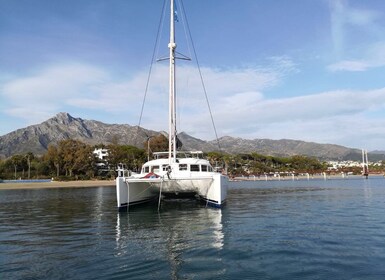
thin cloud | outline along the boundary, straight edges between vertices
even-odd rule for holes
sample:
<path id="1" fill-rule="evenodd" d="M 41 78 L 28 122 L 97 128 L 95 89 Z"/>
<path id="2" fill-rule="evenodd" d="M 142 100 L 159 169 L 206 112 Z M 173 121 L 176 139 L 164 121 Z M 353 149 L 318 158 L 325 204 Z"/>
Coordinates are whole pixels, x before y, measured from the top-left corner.
<path id="1" fill-rule="evenodd" d="M 272 138 L 279 139 L 283 138 L 300 139 L 317 142 L 321 141 L 331 143 L 341 143 L 345 135 L 354 135 L 356 139 L 362 138 L 361 132 L 355 123 L 361 123 L 362 119 L 367 120 L 367 124 L 372 123 L 371 114 L 380 113 L 385 109 L 385 88 L 376 90 L 364 91 L 335 91 L 303 96 L 269 100 L 260 93 L 258 99 L 253 99 L 253 94 L 240 94 L 231 99 L 224 99 L 214 105 L 214 116 L 220 131 L 225 131 L 229 134 L 251 138 Z M 194 129 L 195 135 L 206 138 L 211 124 L 204 122 L 205 117 L 196 115 L 188 126 Z M 384 136 L 383 129 L 377 132 Z M 343 129 L 337 128 L 339 124 Z"/>
<path id="2" fill-rule="evenodd" d="M 362 112 L 357 114 L 344 116 L 332 116 L 328 118 L 305 120 L 288 120 L 280 123 L 268 124 L 265 125 L 261 124 L 251 138 L 287 139 L 293 139 L 319 143 L 339 144 L 347 147 L 346 143 L 350 143 L 349 147 L 356 148 L 373 148 L 378 147 L 378 143 L 382 142 L 385 136 L 385 121 L 379 120 L 375 121 Z M 239 136 L 249 138 L 253 135 L 238 134 Z"/>
<path id="3" fill-rule="evenodd" d="M 340 71 L 361 72 L 366 71 L 371 69 L 385 66 L 385 42 L 377 42 L 368 47 L 366 51 L 361 54 L 362 58 L 355 60 L 343 60 L 336 63 L 332 64 L 327 67 L 329 71 L 335 72 Z"/>
<path id="4" fill-rule="evenodd" d="M 113 114 L 120 114 L 130 112 L 128 121 L 135 117 L 135 122 L 139 115 L 139 109 L 141 109 L 147 75 L 147 71 L 140 71 L 135 75 L 125 80 L 112 79 L 113 75 L 101 68 L 90 65 L 78 63 L 51 65 L 32 74 L 21 77 L 15 77 L 5 82 L 0 92 L 9 108 L 5 113 L 28 121 L 28 123 L 44 121 L 47 116 L 54 114 L 58 111 L 87 110 L 98 110 Z M 280 70 L 270 69 L 256 69 L 250 68 L 228 69 L 202 68 L 207 89 L 213 100 L 245 92 L 264 89 L 272 87 L 278 83 L 282 75 L 279 71 L 287 67 L 283 65 Z M 147 94 L 147 99 L 145 110 L 151 111 L 148 121 L 153 124 L 167 109 L 168 83 L 167 79 L 168 71 L 167 65 L 160 64 L 154 68 Z M 197 92 L 202 92 L 202 84 L 197 71 L 194 67 L 185 65 L 178 68 L 178 89 L 186 100 L 182 105 L 186 108 L 194 108 L 200 101 L 204 100 L 204 95 L 200 96 L 197 104 Z M 287 59 L 284 64 L 289 64 Z"/>
<path id="5" fill-rule="evenodd" d="M 362 72 L 373 68 L 385 66 L 385 59 L 384 44 L 381 40 L 383 39 L 383 29 L 379 23 L 382 17 L 381 13 L 374 10 L 352 7 L 348 0 L 330 0 L 331 22 L 331 32 L 334 51 L 334 58 L 337 62 L 331 64 L 326 68 L 332 72 L 342 71 L 357 72 Z"/>
<path id="6" fill-rule="evenodd" d="M 363 61 L 345 60 L 330 65 L 326 68 L 329 68 L 327 69 L 333 72 L 342 71 L 349 71 L 353 72 L 366 71 L 370 66 L 367 62 Z"/>
<path id="7" fill-rule="evenodd" d="M 7 103 L 9 108 L 4 111 L 11 116 L 27 120 L 28 124 L 36 122 L 42 121 L 48 116 L 56 113 L 60 110 L 65 109 L 66 100 L 72 96 L 87 95 L 92 95 L 92 91 L 109 76 L 100 69 L 86 65 L 75 63 L 73 64 L 58 65 L 45 68 L 31 76 L 16 78 L 4 83 L 0 91 L 5 103 Z"/>
<path id="8" fill-rule="evenodd" d="M 54 103 L 58 101 L 58 97 L 61 100 L 67 96 L 85 94 L 87 89 L 91 86 L 95 86 L 106 78 L 106 73 L 97 68 L 79 64 L 71 64 L 67 65 L 63 65 L 55 66 L 44 69 L 37 74 L 26 77 L 17 78 L 6 83 L 1 90 L 2 94 L 15 103 L 24 102 L 32 102 L 37 103 L 50 101 Z"/>
<path id="9" fill-rule="evenodd" d="M 269 99 L 265 93 L 282 82 L 291 71 L 297 71 L 290 61 L 277 59 L 282 62 L 273 67 L 261 68 L 218 69 L 206 67 L 202 69 L 213 115 L 219 135 L 233 135 L 248 138 L 288 138 L 319 142 L 343 144 L 347 136 L 358 139 L 362 129 L 374 138 L 385 137 L 385 133 L 381 127 L 374 131 L 364 127 L 364 122 L 371 123 L 371 114 L 378 114 L 385 109 L 385 88 L 365 91 L 339 90 L 286 98 Z M 16 78 L 5 83 L 0 93 L 11 109 L 4 112 L 9 115 L 27 120 L 28 124 L 41 122 L 60 111 L 80 111 L 94 110 L 106 116 L 97 120 L 103 121 L 108 118 L 124 123 L 137 124 L 142 103 L 147 71 L 141 71 L 126 80 L 113 80 L 112 74 L 98 67 L 79 64 L 69 64 L 48 67 L 30 76 Z M 215 137 L 199 75 L 190 75 L 196 68 L 182 65 L 178 70 L 178 126 L 178 131 L 184 131 L 200 138 L 210 140 Z M 168 98 L 167 65 L 158 65 L 154 71 L 148 91 L 142 122 L 143 127 L 156 130 L 166 130 Z"/>
<path id="10" fill-rule="evenodd" d="M 377 11 L 366 9 L 351 7 L 348 0 L 329 0 L 331 17 L 330 16 L 331 24 L 331 32 L 334 48 L 335 53 L 337 57 L 341 57 L 344 52 L 347 45 L 347 39 L 352 31 L 351 29 L 354 28 L 354 30 L 360 30 L 365 33 L 370 32 L 375 34 L 379 33 L 377 25 L 377 20 L 381 17 L 381 13 Z"/>

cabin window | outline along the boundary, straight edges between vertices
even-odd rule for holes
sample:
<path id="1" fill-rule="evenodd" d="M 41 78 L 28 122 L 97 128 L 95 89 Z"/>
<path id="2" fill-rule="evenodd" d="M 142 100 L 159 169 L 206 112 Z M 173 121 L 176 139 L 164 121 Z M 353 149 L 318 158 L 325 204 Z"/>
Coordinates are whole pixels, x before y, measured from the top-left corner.
<path id="1" fill-rule="evenodd" d="M 207 172 L 207 167 L 209 166 L 205 165 L 201 165 L 201 171 L 203 172 Z"/>
<path id="2" fill-rule="evenodd" d="M 153 173 L 158 173 L 159 171 L 159 166 L 152 166 L 152 169 L 151 169 Z"/>
<path id="3" fill-rule="evenodd" d="M 161 169 L 164 171 L 167 171 L 167 167 L 169 167 L 167 165 L 163 165 L 162 167 L 161 165 Z"/>
<path id="4" fill-rule="evenodd" d="M 179 164 L 179 170 L 182 171 L 186 171 L 187 169 L 187 164 Z"/>
<path id="5" fill-rule="evenodd" d="M 208 172 L 213 172 L 213 170 L 212 166 L 209 165 L 208 168 Z"/>
<path id="6" fill-rule="evenodd" d="M 190 166 L 190 171 L 195 172 L 199 172 L 200 171 L 199 166 L 200 165 L 193 164 L 191 165 Z"/>
<path id="7" fill-rule="evenodd" d="M 149 173 L 149 166 L 147 166 L 143 168 L 144 172 L 145 173 Z"/>

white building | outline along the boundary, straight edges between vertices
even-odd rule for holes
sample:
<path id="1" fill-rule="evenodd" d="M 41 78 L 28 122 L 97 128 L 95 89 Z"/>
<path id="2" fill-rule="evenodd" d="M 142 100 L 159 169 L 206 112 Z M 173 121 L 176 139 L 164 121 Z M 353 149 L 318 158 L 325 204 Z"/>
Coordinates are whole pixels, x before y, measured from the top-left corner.
<path id="1" fill-rule="evenodd" d="M 105 161 L 107 159 L 108 155 L 108 149 L 98 148 L 100 149 L 96 149 L 93 151 L 93 155 L 94 154 L 101 160 Z"/>
<path id="2" fill-rule="evenodd" d="M 349 161 L 329 161 L 327 162 L 330 167 L 328 167 L 328 170 L 337 170 L 341 168 L 352 167 L 362 167 L 362 163 L 363 162 L 347 160 Z M 367 163 L 370 165 L 379 166 L 383 165 L 381 161 L 377 162 L 371 162 Z"/>

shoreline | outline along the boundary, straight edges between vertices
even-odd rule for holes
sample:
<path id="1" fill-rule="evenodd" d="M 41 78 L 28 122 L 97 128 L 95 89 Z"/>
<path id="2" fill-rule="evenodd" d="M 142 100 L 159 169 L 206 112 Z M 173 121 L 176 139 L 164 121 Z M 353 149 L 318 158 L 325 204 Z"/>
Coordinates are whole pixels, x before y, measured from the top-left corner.
<path id="1" fill-rule="evenodd" d="M 115 180 L 86 180 L 82 181 L 62 181 L 40 182 L 32 182 L 20 183 L 16 182 L 12 183 L 0 183 L 0 190 L 34 189 L 38 189 L 61 188 L 75 188 L 98 187 L 104 187 L 111 186 L 109 187 L 115 186 Z"/>
<path id="2" fill-rule="evenodd" d="M 61 181 L 39 182 L 26 182 L 0 183 L 0 190 L 14 190 L 37 189 L 70 188 L 78 188 L 101 187 L 115 187 L 115 180 L 79 180 L 77 181 Z M 248 176 L 250 177 L 235 177 L 229 180 L 233 182 L 246 181 L 299 181 L 314 180 L 314 179 L 318 180 L 322 179 L 324 180 L 353 179 L 363 178 L 363 175 L 351 175 L 343 177 L 340 175 L 333 175 L 325 177 L 320 175 L 315 175 L 308 178 L 305 176 L 301 176 L 293 178 L 288 176 L 284 177 L 256 177 Z M 377 174 L 373 174 L 368 178 L 384 178 L 385 175 Z"/>
<path id="3" fill-rule="evenodd" d="M 344 179 L 342 180 L 354 179 L 358 179 L 360 178 L 365 179 L 364 176 L 360 175 L 344 175 L 346 176 L 338 175 L 325 175 L 327 176 L 319 175 L 310 175 L 309 177 L 300 175 L 302 176 L 295 176 L 294 178 L 291 176 L 279 176 L 281 177 L 267 176 L 268 177 L 263 176 L 257 177 L 259 176 L 252 177 L 254 176 L 245 177 L 247 176 L 241 177 L 235 177 L 230 181 L 293 181 L 324 180 L 339 180 Z M 385 178 L 385 175 L 381 174 L 369 174 L 369 178 Z"/>

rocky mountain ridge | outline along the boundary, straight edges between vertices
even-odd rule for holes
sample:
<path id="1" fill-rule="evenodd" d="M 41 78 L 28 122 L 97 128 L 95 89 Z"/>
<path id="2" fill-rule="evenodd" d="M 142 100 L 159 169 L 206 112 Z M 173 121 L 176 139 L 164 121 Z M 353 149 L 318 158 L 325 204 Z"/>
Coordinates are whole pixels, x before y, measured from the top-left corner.
<path id="1" fill-rule="evenodd" d="M 108 124 L 93 120 L 86 120 L 79 118 L 72 117 L 70 114 L 62 112 L 42 123 L 17 130 L 0 137 L 0 156 L 4 158 L 17 154 L 21 154 L 29 152 L 40 155 L 45 153 L 49 144 L 56 145 L 60 140 L 71 139 L 76 139 L 91 145 L 112 143 L 132 145 L 142 148 L 148 137 L 165 132 L 159 132 L 125 124 Z M 282 140 L 258 139 L 251 140 L 228 136 L 224 136 L 219 139 L 220 146 L 222 151 L 233 154 L 257 152 L 264 155 L 281 156 L 303 155 L 316 157 L 320 159 L 351 159 L 360 160 L 361 150 L 330 144 L 321 144 L 296 140 L 280 139 Z M 217 140 L 205 141 L 191 136 L 185 133 L 181 133 L 177 136 L 183 144 L 183 149 L 187 150 L 218 151 Z"/>
<path id="2" fill-rule="evenodd" d="M 58 113 L 57 115 L 40 124 L 29 126 L 12 132 L 0 137 L 0 156 L 7 157 L 16 154 L 21 154 L 29 152 L 40 155 L 45 153 L 49 144 L 56 145 L 60 140 L 72 139 L 76 139 L 91 145 L 116 143 L 119 144 L 128 144 L 142 147 L 148 136 L 156 135 L 158 132 L 153 131 L 124 124 L 107 124 L 93 120 L 84 120 L 80 118 L 75 118 L 67 113 Z"/>

